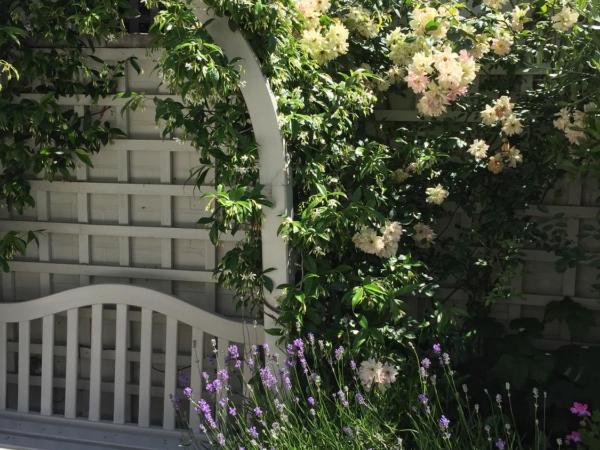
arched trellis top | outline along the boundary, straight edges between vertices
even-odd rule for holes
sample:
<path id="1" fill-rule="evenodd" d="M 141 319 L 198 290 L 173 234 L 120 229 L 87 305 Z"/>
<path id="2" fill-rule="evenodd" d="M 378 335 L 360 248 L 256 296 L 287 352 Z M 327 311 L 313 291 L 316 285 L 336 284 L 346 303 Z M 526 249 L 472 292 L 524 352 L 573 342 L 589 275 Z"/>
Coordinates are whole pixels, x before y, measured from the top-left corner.
<path id="1" fill-rule="evenodd" d="M 239 31 L 233 31 L 225 18 L 215 17 L 211 10 L 201 1 L 196 1 L 195 6 L 198 17 L 204 22 L 213 19 L 206 27 L 211 36 L 230 59 L 238 58 L 242 81 L 241 90 L 248 109 L 259 150 L 260 183 L 265 186 L 266 194 L 271 196 L 273 207 L 265 209 L 262 227 L 262 256 L 264 269 L 275 269 L 268 274 L 273 280 L 275 286 L 289 282 L 289 257 L 286 243 L 277 233 L 282 220 L 292 214 L 292 197 L 288 161 L 284 141 L 278 121 L 276 101 L 268 82 L 262 72 L 259 61 L 249 44 Z M 268 305 L 275 306 L 279 294 L 277 290 L 264 293 Z M 273 318 L 265 314 L 265 329 L 273 328 Z"/>

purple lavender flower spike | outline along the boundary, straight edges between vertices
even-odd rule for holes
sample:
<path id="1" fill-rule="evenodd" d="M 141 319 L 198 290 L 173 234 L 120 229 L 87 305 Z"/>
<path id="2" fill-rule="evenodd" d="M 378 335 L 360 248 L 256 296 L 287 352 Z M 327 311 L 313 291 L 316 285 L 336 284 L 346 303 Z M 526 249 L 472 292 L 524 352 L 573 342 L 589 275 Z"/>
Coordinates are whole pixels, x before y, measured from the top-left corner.
<path id="1" fill-rule="evenodd" d="M 232 360 L 239 359 L 239 350 L 237 345 L 236 345 L 233 344 L 228 346 L 228 354 L 230 359 Z"/>
<path id="2" fill-rule="evenodd" d="M 266 367 L 262 367 L 259 371 L 261 379 L 263 384 L 267 389 L 271 389 L 277 384 L 277 380 L 270 369 L 270 368 Z"/>
<path id="3" fill-rule="evenodd" d="M 442 415 L 439 420 L 438 422 L 440 427 L 442 430 L 446 430 L 449 428 L 450 424 L 450 420 L 444 415 Z"/>
<path id="4" fill-rule="evenodd" d="M 439 355 L 441 352 L 442 351 L 441 346 L 439 343 L 434 343 L 432 348 L 434 353 Z"/>
<path id="5" fill-rule="evenodd" d="M 258 439 L 259 435 L 259 434 L 255 426 L 253 426 L 248 429 L 248 433 L 253 437 L 251 438 Z"/>
<path id="6" fill-rule="evenodd" d="M 224 383 L 229 380 L 229 374 L 227 370 L 226 369 L 222 369 L 217 372 L 217 379 Z"/>
<path id="7" fill-rule="evenodd" d="M 205 419 L 211 428 L 216 429 L 217 425 L 214 419 L 213 419 L 211 410 L 210 406 L 204 399 L 200 399 L 198 402 L 198 407 L 197 407 L 203 414 Z"/>
<path id="8" fill-rule="evenodd" d="M 348 407 L 349 405 L 349 403 L 346 398 L 345 393 L 341 390 L 340 389 L 337 393 L 337 395 L 340 401 L 344 407 Z"/>
<path id="9" fill-rule="evenodd" d="M 357 393 L 355 397 L 358 404 L 364 406 L 366 403 L 364 397 L 361 393 Z"/>

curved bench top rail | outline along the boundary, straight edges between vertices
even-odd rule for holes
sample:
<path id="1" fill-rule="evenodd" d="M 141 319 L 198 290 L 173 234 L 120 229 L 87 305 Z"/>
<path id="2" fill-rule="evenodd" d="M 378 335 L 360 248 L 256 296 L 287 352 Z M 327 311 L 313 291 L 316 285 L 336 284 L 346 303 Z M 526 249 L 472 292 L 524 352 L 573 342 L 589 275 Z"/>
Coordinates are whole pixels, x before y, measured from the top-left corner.
<path id="1" fill-rule="evenodd" d="M 129 285 L 105 284 L 96 284 L 65 291 L 33 300 L 15 303 L 0 303 L 0 323 L 8 323 L 34 320 L 47 316 L 77 308 L 101 304 L 120 304 L 129 306 L 149 309 L 218 337 L 222 337 L 234 342 L 249 344 L 262 344 L 262 326 L 229 319 L 207 311 L 202 310 L 172 296 L 146 288 Z"/>

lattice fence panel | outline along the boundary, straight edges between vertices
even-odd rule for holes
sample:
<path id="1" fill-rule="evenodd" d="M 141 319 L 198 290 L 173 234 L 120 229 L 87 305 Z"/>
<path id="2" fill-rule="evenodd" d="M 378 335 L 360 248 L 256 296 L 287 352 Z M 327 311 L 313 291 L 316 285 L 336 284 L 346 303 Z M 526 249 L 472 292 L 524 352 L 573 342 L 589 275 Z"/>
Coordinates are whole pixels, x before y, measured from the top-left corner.
<path id="1" fill-rule="evenodd" d="M 221 255 L 243 236 L 222 236 L 222 245 L 218 249 L 209 242 L 208 231 L 197 226 L 198 219 L 207 215 L 206 201 L 200 198 L 202 193 L 212 190 L 213 174 L 208 177 L 206 185 L 198 189 L 188 183 L 190 171 L 199 164 L 196 151 L 186 142 L 161 139 L 161 131 L 154 121 L 155 111 L 154 98 L 178 98 L 169 92 L 156 72 L 155 56 L 141 46 L 145 39 L 140 35 L 130 37 L 123 45 L 138 45 L 133 48 L 98 48 L 95 54 L 109 63 L 135 56 L 144 73 L 138 74 L 129 64 L 118 88 L 119 92 L 143 92 L 146 96 L 144 108 L 121 112 L 127 99 L 107 97 L 94 102 L 85 96 L 59 98 L 61 104 L 82 114 L 86 111 L 98 115 L 126 133 L 127 138 L 116 140 L 92 159 L 93 167 L 79 166 L 73 175 L 73 181 L 49 182 L 38 179 L 30 180 L 36 206 L 19 215 L 0 210 L 0 231 L 17 230 L 41 230 L 39 246 L 31 245 L 26 256 L 14 262 L 10 273 L 2 275 L 2 300 L 6 302 L 28 300 L 80 286 L 107 282 L 130 283 L 172 294 L 206 310 L 232 316 L 238 314 L 231 294 L 218 287 L 211 274 Z M 22 94 L 26 98 L 41 99 L 41 94 Z"/>

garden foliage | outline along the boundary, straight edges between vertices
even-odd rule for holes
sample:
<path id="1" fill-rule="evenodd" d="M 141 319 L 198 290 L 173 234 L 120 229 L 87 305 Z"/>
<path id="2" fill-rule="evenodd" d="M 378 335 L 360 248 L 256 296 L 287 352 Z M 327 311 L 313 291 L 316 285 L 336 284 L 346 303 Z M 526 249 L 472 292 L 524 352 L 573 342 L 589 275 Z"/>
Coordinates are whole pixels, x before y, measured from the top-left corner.
<path id="1" fill-rule="evenodd" d="M 224 363 L 213 376 L 206 372 L 202 373 L 205 388 L 204 392 L 195 392 L 189 387 L 184 387 L 174 402 L 182 422 L 187 422 L 190 402 L 199 418 L 200 436 L 191 433 L 182 440 L 183 445 L 197 448 L 268 449 L 453 449 L 536 450 L 577 446 L 585 442 L 585 448 L 593 449 L 598 437 L 598 414 L 592 415 L 587 404 L 575 401 L 570 406 L 571 418 L 566 408 L 561 413 L 563 421 L 571 427 L 569 433 L 561 435 L 547 429 L 547 411 L 548 393 L 535 387 L 529 392 L 526 408 L 516 409 L 510 383 L 506 383 L 499 391 L 472 392 L 467 384 L 459 384 L 460 376 L 454 371 L 451 355 L 437 342 L 420 355 L 414 351 L 400 368 L 371 358 L 356 362 L 344 347 L 336 347 L 309 334 L 306 339 L 297 338 L 287 345 L 285 355 L 271 354 L 268 346 L 253 346 L 249 354 L 241 354 L 237 346 L 231 344 L 227 350 L 214 348 L 212 357 Z M 524 413 L 530 422 L 527 427 L 517 427 L 517 421 Z M 244 396 L 239 396 L 240 386 L 248 393 Z"/>
<path id="2" fill-rule="evenodd" d="M 563 220 L 548 214 L 543 222 L 526 214 L 528 208 L 541 204 L 557 181 L 598 174 L 600 143 L 600 48 L 598 4 L 580 0 L 452 2 L 383 0 L 269 0 L 259 1 L 207 0 L 208 5 L 246 35 L 256 52 L 277 99 L 281 124 L 290 154 L 296 215 L 282 225 L 280 233 L 289 243 L 294 272 L 277 309 L 282 339 L 311 332 L 344 345 L 349 351 L 391 358 L 398 363 L 408 355 L 408 342 L 430 342 L 433 336 L 447 336 L 466 372 L 484 374 L 488 381 L 529 390 L 535 384 L 562 392 L 586 392 L 600 400 L 598 389 L 591 388 L 597 351 L 573 345 L 550 354 L 533 345 L 547 323 L 564 320 L 577 341 L 592 324 L 588 310 L 570 299 L 549 304 L 544 320 L 520 318 L 507 330 L 490 316 L 493 304 L 512 298 L 511 283 L 526 248 L 556 252 L 560 271 L 591 257 L 568 240 Z M 50 180 L 68 178 L 77 161 L 90 164 L 90 157 L 120 133 L 98 114 L 81 114 L 58 107 L 57 96 L 77 94 L 97 98 L 116 95 L 128 98 L 127 108 L 143 106 L 143 93 L 115 93 L 125 64 L 137 65 L 134 59 L 113 64 L 85 55 L 96 45 L 113 41 L 125 32 L 125 19 L 135 14 L 127 1 L 12 1 L 0 20 L 0 123 L 1 203 L 17 213 L 33 203 L 26 177 L 33 172 Z M 158 66 L 163 79 L 182 100 L 156 100 L 156 120 L 162 124 L 165 138 L 180 136 L 198 148 L 198 169 L 191 174 L 191 182 L 201 186 L 211 166 L 216 168 L 216 190 L 211 196 L 211 216 L 202 221 L 216 244 L 220 233 L 244 230 L 246 239 L 224 257 L 216 272 L 221 283 L 234 291 L 240 304 L 262 310 L 263 291 L 274 287 L 260 261 L 260 211 L 270 203 L 257 182 L 258 152 L 239 87 L 239 73 L 198 21 L 188 0 L 147 0 L 147 6 L 160 9 L 150 30 L 156 48 L 164 48 Z M 398 129 L 374 121 L 373 110 L 386 104 L 391 95 L 415 102 L 416 112 Z M 5 269 L 12 258 L 34 240 L 35 234 L 10 233 L 2 239 L 0 261 Z M 452 295 L 440 294 L 440 284 L 465 294 L 466 304 L 454 304 Z M 20 96 L 30 90 L 46 94 L 40 102 Z M 63 49 L 32 50 L 51 42 Z M 562 407 L 571 400 L 550 395 Z M 425 314 L 413 314 L 411 301 Z"/>

